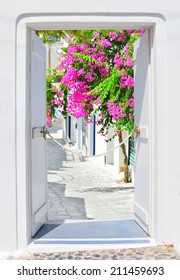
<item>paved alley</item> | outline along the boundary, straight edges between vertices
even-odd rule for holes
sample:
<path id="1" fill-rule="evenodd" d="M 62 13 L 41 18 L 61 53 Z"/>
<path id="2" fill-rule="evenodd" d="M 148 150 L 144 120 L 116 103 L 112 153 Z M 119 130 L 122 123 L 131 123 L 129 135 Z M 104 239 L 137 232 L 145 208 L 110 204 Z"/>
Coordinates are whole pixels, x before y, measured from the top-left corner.
<path id="1" fill-rule="evenodd" d="M 133 216 L 133 208 L 134 188 L 130 183 L 128 187 L 118 184 L 116 181 L 119 175 L 113 172 L 112 166 L 106 166 L 98 164 L 97 158 L 92 158 L 84 160 L 77 155 L 65 150 L 56 144 L 53 140 L 48 138 L 47 141 L 48 178 L 48 220 L 62 220 L 81 219 L 102 220 L 132 218 Z M 58 139 L 60 134 L 54 133 L 55 129 L 51 129 L 52 134 L 60 143 L 65 145 L 69 149 L 73 149 L 62 140 Z"/>

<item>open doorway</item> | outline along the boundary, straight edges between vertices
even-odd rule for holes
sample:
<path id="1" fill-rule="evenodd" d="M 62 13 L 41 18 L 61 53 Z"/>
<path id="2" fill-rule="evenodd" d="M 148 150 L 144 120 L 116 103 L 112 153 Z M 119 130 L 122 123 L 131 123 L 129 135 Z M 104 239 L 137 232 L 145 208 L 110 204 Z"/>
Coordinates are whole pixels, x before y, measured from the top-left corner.
<path id="1" fill-rule="evenodd" d="M 143 109 L 148 116 L 149 114 L 149 113 L 147 109 L 148 108 L 147 103 L 144 109 L 142 100 L 149 99 L 149 95 L 145 98 L 144 99 L 143 92 L 147 89 L 149 89 L 146 83 L 147 79 L 147 74 L 148 76 L 147 70 L 149 67 L 149 53 L 148 53 L 147 57 L 148 57 L 147 63 L 143 69 L 145 74 L 144 79 L 144 81 L 140 80 L 139 79 L 139 83 L 141 83 L 142 87 L 139 86 L 142 92 L 141 101 L 137 102 L 138 106 L 138 108 L 136 108 L 137 112 L 137 116 L 138 122 L 139 125 L 144 125 L 145 127 L 142 127 L 142 131 L 144 131 L 144 137 L 142 133 L 141 137 L 141 141 L 144 143 L 148 142 L 147 141 L 146 126 L 147 126 L 149 121 L 149 116 L 146 123 L 143 123 L 143 122 L 140 117 Z M 148 226 L 149 226 L 145 211 L 144 210 L 141 204 L 140 207 L 136 208 L 136 214 L 139 218 L 139 222 L 143 228 L 145 223 L 147 227 Z M 41 222 L 42 221 L 40 221 L 43 216 L 45 217 L 45 205 L 44 200 L 42 206 L 39 207 L 40 212 L 35 211 L 35 214 L 37 218 L 39 215 L 39 220 L 37 223 L 38 228 Z M 138 190 L 137 194 L 138 204 L 142 202 L 147 206 L 147 201 L 149 201 L 149 197 L 148 194 L 150 194 L 148 189 L 146 200 L 144 203 L 144 195 L 142 195 L 142 190 L 140 191 Z M 149 159 L 147 157 L 145 160 L 145 165 L 148 170 L 148 163 Z M 143 52 L 139 55 L 142 60 L 142 55 L 146 54 L 143 49 Z M 149 35 L 146 37 L 148 38 L 145 42 L 149 45 Z M 142 161 L 140 164 L 140 168 L 142 171 Z M 35 62 L 37 59 L 37 55 L 34 56 Z M 140 146 L 140 142 L 137 147 L 141 150 Z M 145 151 L 146 157 L 149 152 L 149 149 L 148 152 Z M 146 184 L 148 180 L 148 178 L 147 173 L 146 175 L 146 180 L 147 178 Z M 36 148 L 35 157 L 37 154 L 37 150 Z M 91 217 L 86 216 L 87 220 L 89 217 L 91 220 Z M 54 174 L 52 172 L 49 176 L 54 177 L 50 175 Z M 36 197 L 37 200 L 37 191 L 35 195 Z M 140 179 L 142 179 L 141 173 L 140 175 Z M 55 184 L 58 182 L 50 182 Z M 99 189 L 95 188 L 95 192 Z M 43 213 L 42 216 L 38 213 Z M 143 56 L 143 61 L 145 61 L 144 58 Z M 147 52 L 149 52 L 150 51 L 148 49 Z M 149 102 L 147 100 L 145 103 Z M 35 129 L 34 131 L 34 136 L 35 134 Z M 41 61 L 42 63 L 42 59 L 40 59 Z M 35 110 L 37 111 L 37 107 Z M 95 201 L 95 205 L 96 207 L 96 203 Z M 72 206 L 71 209 L 73 211 Z M 144 43 L 143 48 L 145 45 Z M 140 122 L 142 121 L 142 124 Z M 45 200 L 45 195 L 44 198 Z"/>

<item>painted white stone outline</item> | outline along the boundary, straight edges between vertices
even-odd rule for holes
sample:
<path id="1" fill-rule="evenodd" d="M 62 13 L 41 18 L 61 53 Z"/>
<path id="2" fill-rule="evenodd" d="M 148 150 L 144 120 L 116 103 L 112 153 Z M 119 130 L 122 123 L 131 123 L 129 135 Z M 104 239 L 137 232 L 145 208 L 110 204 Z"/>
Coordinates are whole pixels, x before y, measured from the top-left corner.
<path id="1" fill-rule="evenodd" d="M 161 15 L 139 14 L 88 14 L 62 14 L 56 15 L 52 13 L 47 16 L 42 14 L 37 16 L 34 14 L 28 14 L 20 16 L 17 20 L 16 61 L 16 135 L 17 189 L 17 250 L 25 250 L 31 238 L 31 203 L 29 199 L 31 195 L 30 184 L 30 109 L 28 104 L 30 104 L 29 85 L 28 77 L 30 68 L 29 57 L 30 29 L 63 29 L 101 29 L 120 28 L 124 29 L 137 28 L 151 28 L 152 47 L 151 56 L 151 87 L 152 95 L 150 107 L 151 117 L 152 122 L 149 131 L 149 135 L 152 140 L 151 147 L 151 165 L 150 169 L 152 190 L 150 199 L 151 203 L 151 220 L 150 224 L 151 232 L 151 236 L 159 243 L 167 239 L 167 185 L 163 175 L 166 174 L 166 159 L 164 159 L 164 165 L 158 166 L 159 158 L 165 157 L 166 145 L 166 133 L 165 119 L 163 125 L 157 115 L 158 110 L 163 112 L 166 119 L 166 97 L 167 93 L 166 80 L 166 62 L 164 58 L 166 55 L 166 45 L 165 22 Z M 157 133 L 160 129 L 161 133 Z"/>

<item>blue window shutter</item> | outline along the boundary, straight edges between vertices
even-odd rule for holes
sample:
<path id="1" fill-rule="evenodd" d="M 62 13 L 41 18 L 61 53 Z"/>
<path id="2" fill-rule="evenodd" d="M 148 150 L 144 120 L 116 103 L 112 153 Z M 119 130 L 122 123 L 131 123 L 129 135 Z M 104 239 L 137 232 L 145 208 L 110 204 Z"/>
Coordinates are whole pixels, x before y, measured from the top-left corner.
<path id="1" fill-rule="evenodd" d="M 132 166 L 134 166 L 135 151 L 134 142 L 134 137 L 130 137 L 129 142 L 129 147 L 128 160 L 128 164 Z"/>

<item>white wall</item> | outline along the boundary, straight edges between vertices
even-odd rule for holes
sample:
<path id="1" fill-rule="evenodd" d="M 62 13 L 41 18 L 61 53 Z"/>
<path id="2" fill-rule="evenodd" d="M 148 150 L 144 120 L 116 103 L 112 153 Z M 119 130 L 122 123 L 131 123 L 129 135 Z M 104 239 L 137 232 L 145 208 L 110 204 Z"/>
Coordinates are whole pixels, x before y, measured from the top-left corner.
<path id="1" fill-rule="evenodd" d="M 94 130 L 94 125 L 95 124 L 91 123 L 86 127 L 86 140 L 87 150 L 87 154 L 92 155 L 93 155 L 93 146 Z"/>
<path id="2" fill-rule="evenodd" d="M 0 73 L 1 95 L 0 102 L 1 132 L 0 145 L 1 149 L 0 164 L 0 222 L 1 226 L 0 235 L 0 252 L 12 252 L 18 249 L 23 249 L 29 237 L 29 231 L 25 219 L 28 215 L 28 210 L 26 206 L 29 202 L 28 197 L 27 184 L 29 180 L 28 175 L 28 163 L 26 162 L 29 124 L 25 114 L 29 109 L 25 99 L 26 93 L 26 80 L 23 76 L 26 72 L 26 59 L 24 54 L 25 42 L 24 28 L 20 26 L 24 17 L 30 22 L 37 21 L 31 17 L 36 16 L 39 22 L 44 15 L 44 22 L 51 22 L 53 15 L 58 27 L 59 22 L 65 22 L 60 26 L 78 28 L 80 25 L 82 29 L 98 26 L 95 22 L 100 21 L 105 28 L 114 26 L 112 21 L 116 21 L 116 26 L 121 25 L 127 27 L 129 22 L 141 22 L 143 26 L 151 22 L 157 22 L 154 26 L 155 30 L 153 54 L 153 59 L 157 66 L 154 69 L 153 77 L 154 83 L 153 87 L 154 97 L 153 115 L 156 121 L 152 123 L 153 139 L 153 153 L 152 178 L 152 183 L 154 190 L 152 194 L 154 205 L 154 225 L 151 232 L 158 242 L 174 242 L 176 249 L 180 251 L 180 171 L 179 164 L 180 152 L 177 148 L 179 145 L 180 133 L 178 116 L 180 100 L 179 68 L 180 58 L 180 17 L 179 0 L 170 1 L 158 0 L 152 0 L 146 1 L 142 0 L 116 1 L 102 0 L 80 1 L 68 0 L 64 1 L 58 0 L 35 0 L 0 1 L 0 21 L 1 27 L 0 48 L 0 60 L 1 64 Z M 16 53 L 21 57 L 20 61 L 16 60 Z M 21 83 L 16 84 L 16 76 Z M 55 23 L 40 26 L 46 27 Z M 17 76 L 21 73 L 21 77 Z"/>
<path id="3" fill-rule="evenodd" d="M 99 133 L 98 133 L 100 130 L 102 126 L 103 125 L 96 125 L 95 134 L 95 155 L 103 154 L 106 153 L 107 149 L 107 142 L 105 140 L 106 138 Z M 99 165 L 100 164 L 104 165 L 106 162 L 106 155 L 101 155 L 103 156 L 100 156 L 96 158 L 96 163 L 97 161 Z M 96 116 L 96 120 L 99 120 L 100 118 L 97 114 Z"/>
<path id="4" fill-rule="evenodd" d="M 68 43 L 63 40 L 60 41 L 62 42 L 57 42 L 45 45 L 46 49 L 46 62 L 47 68 L 55 69 L 56 68 L 59 66 L 60 57 L 62 56 L 63 52 L 60 48 L 67 47 Z"/>
<path id="5" fill-rule="evenodd" d="M 107 137 L 109 139 L 111 139 L 111 141 L 108 141 L 107 144 L 107 151 L 108 151 L 114 148 L 114 138 L 111 137 L 114 135 L 114 129 L 112 128 L 110 129 L 109 129 Z M 106 159 L 107 164 L 114 164 L 114 152 L 116 151 L 111 151 L 113 152 L 110 152 L 107 154 Z"/>

